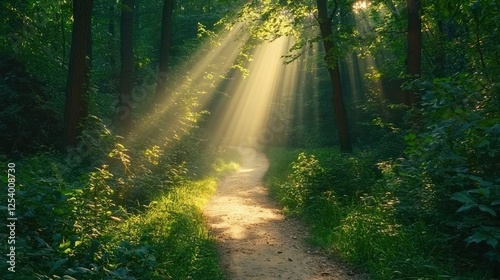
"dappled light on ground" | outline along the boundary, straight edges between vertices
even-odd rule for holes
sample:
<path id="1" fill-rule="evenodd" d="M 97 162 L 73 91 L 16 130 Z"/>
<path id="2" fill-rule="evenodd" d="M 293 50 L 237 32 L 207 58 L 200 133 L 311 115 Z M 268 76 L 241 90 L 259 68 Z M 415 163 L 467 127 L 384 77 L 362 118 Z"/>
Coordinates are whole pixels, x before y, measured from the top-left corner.
<path id="1" fill-rule="evenodd" d="M 204 212 L 211 232 L 217 240 L 220 254 L 222 267 L 228 271 L 228 279 L 292 279 L 296 280 L 343 279 L 361 279 L 361 277 L 352 277 L 350 271 L 338 263 L 328 260 L 326 256 L 305 244 L 303 239 L 307 234 L 303 227 L 296 221 L 286 218 L 281 212 L 279 206 L 272 202 L 268 195 L 267 188 L 263 185 L 262 178 L 268 167 L 268 161 L 262 153 L 257 152 L 251 156 L 244 157 L 241 170 L 226 178 L 219 186 L 215 195 L 207 205 Z"/>

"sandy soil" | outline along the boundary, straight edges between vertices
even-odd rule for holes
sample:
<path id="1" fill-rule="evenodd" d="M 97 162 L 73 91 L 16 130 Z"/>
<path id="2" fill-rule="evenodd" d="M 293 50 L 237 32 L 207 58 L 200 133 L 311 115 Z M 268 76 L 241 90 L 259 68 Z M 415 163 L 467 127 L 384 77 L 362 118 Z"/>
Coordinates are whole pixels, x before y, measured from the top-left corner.
<path id="1" fill-rule="evenodd" d="M 302 225 L 293 219 L 285 218 L 278 207 L 268 196 L 267 189 L 263 186 L 262 178 L 268 167 L 268 161 L 261 152 L 247 153 L 240 170 L 229 176 L 221 182 L 216 193 L 206 207 L 204 212 L 209 227 L 218 242 L 221 258 L 221 265 L 227 272 L 227 279 L 283 279 L 304 280 L 327 279 L 363 279 L 366 278 L 355 274 L 344 266 L 327 257 L 324 253 L 312 248 L 303 242 L 306 232 Z"/>

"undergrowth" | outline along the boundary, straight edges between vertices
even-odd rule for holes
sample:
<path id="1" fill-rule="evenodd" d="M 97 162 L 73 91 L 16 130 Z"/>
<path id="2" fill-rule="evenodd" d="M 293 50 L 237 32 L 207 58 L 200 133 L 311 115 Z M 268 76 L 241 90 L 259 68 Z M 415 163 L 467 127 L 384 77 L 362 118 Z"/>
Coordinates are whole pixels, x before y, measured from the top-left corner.
<path id="1" fill-rule="evenodd" d="M 288 214 L 304 219 L 312 234 L 310 239 L 312 243 L 322 247 L 369 273 L 373 279 L 490 279 L 490 271 L 478 261 L 471 260 L 459 254 L 465 249 L 457 245 L 446 236 L 441 229 L 427 223 L 424 217 L 417 219 L 419 213 L 414 213 L 412 218 L 400 215 L 400 208 L 405 195 L 398 190 L 400 182 L 395 174 L 396 161 L 383 161 L 373 152 L 359 150 L 350 155 L 340 154 L 332 149 L 312 149 L 305 151 L 274 148 L 266 151 L 270 161 L 270 167 L 264 179 L 273 197 L 280 202 Z"/>
<path id="2" fill-rule="evenodd" d="M 129 150 L 115 140 L 111 141 L 108 147 L 104 137 L 98 137 L 99 145 L 88 145 L 93 156 L 74 158 L 64 156 L 57 152 L 45 152 L 15 159 L 0 157 L 0 165 L 7 167 L 7 162 L 15 162 L 16 168 L 16 244 L 15 273 L 4 274 L 2 279 L 211 279 L 223 279 L 222 273 L 218 265 L 218 258 L 214 243 L 203 224 L 201 209 L 215 190 L 217 178 L 237 168 L 235 155 L 223 150 L 208 150 L 196 154 L 204 164 L 187 169 L 185 162 L 190 158 L 167 155 L 158 146 L 150 146 L 144 150 L 136 148 Z M 0 270 L 7 271 L 7 257 L 4 253 L 0 257 Z M 8 240 L 8 233 L 3 230 L 0 234 L 2 240 Z M 187 154 L 184 150 L 177 148 L 176 153 Z M 7 244 L 3 243 L 1 250 L 7 252 Z M 6 213 L 6 209 L 3 205 L 1 213 Z M 1 175 L 3 181 L 8 179 Z"/>

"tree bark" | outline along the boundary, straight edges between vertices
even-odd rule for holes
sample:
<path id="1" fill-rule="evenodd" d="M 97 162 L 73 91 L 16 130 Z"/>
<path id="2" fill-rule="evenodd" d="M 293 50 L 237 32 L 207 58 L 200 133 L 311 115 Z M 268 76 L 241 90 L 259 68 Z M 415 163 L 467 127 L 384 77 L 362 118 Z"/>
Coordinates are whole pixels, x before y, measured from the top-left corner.
<path id="1" fill-rule="evenodd" d="M 421 0 L 407 0 L 407 12 L 408 16 L 407 37 L 408 52 L 407 53 L 407 73 L 411 80 L 415 79 L 420 77 L 421 73 L 421 59 L 422 43 L 421 20 L 420 16 L 421 8 Z M 411 106 L 417 101 L 416 96 L 414 92 L 410 90 L 405 90 L 405 104 Z"/>
<path id="2" fill-rule="evenodd" d="M 158 104 L 162 103 L 166 98 L 166 89 L 168 70 L 168 65 L 169 49 L 171 41 L 172 17 L 174 5 L 174 0 L 165 0 L 164 2 L 162 20 L 161 40 L 160 51 L 159 72 L 158 76 L 155 103 Z"/>
<path id="3" fill-rule="evenodd" d="M 90 64 L 87 60 L 91 41 L 91 17 L 93 0 L 73 0 L 73 16 L 74 20 L 72 34 L 72 41 L 71 45 L 69 66 L 66 91 L 65 112 L 65 132 L 64 130 L 65 146 L 74 147 L 77 145 L 77 138 L 81 132 L 79 126 L 81 122 L 86 116 L 88 111 L 87 94 L 87 90 L 89 81 L 90 69 Z"/>
<path id="4" fill-rule="evenodd" d="M 327 0 L 317 0 L 318 16 L 318 20 L 325 52 L 325 59 L 331 82 L 332 90 L 332 100 L 335 118 L 337 126 L 340 149 L 343 152 L 352 152 L 352 146 L 347 119 L 347 115 L 343 98 L 343 93 L 340 75 L 338 60 L 335 56 L 335 43 L 333 37 L 331 18 L 328 17 Z"/>
<path id="5" fill-rule="evenodd" d="M 121 64 L 119 88 L 119 101 L 118 105 L 119 125 L 122 134 L 126 135 L 130 133 L 132 126 L 132 106 L 133 76 L 134 69 L 133 58 L 133 23 L 134 0 L 122 0 L 121 23 L 120 33 L 121 39 L 121 49 L 120 53 L 121 59 Z"/>

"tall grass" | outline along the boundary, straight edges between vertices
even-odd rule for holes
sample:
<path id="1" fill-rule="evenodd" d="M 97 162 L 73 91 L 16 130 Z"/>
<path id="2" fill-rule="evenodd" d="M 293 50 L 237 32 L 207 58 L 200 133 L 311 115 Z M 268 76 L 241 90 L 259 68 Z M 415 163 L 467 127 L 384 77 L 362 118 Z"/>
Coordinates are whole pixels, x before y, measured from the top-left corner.
<path id="1" fill-rule="evenodd" d="M 109 237 L 118 244 L 118 253 L 115 257 L 129 259 L 126 263 L 126 267 L 134 272 L 130 276 L 141 279 L 223 279 L 223 274 L 218 265 L 218 257 L 214 242 L 205 227 L 202 215 L 202 208 L 214 192 L 217 184 L 216 178 L 207 178 L 198 181 L 188 182 L 160 196 L 149 205 L 146 211 L 138 215 L 133 216 L 109 233 Z"/>
<path id="2" fill-rule="evenodd" d="M 442 235 L 422 221 L 415 223 L 408 223 L 398 215 L 399 198 L 394 193 L 395 186 L 383 177 L 389 163 L 378 163 L 376 156 L 366 151 L 358 151 L 352 155 L 342 155 L 331 149 L 318 149 L 305 151 L 277 149 L 270 149 L 266 151 L 270 159 L 270 167 L 264 179 L 275 199 L 281 202 L 287 212 L 304 220 L 312 233 L 310 239 L 312 243 L 324 248 L 370 274 L 373 279 L 488 279 L 486 272 L 476 269 L 464 269 L 467 261 L 454 254 L 451 245 L 446 243 Z"/>

